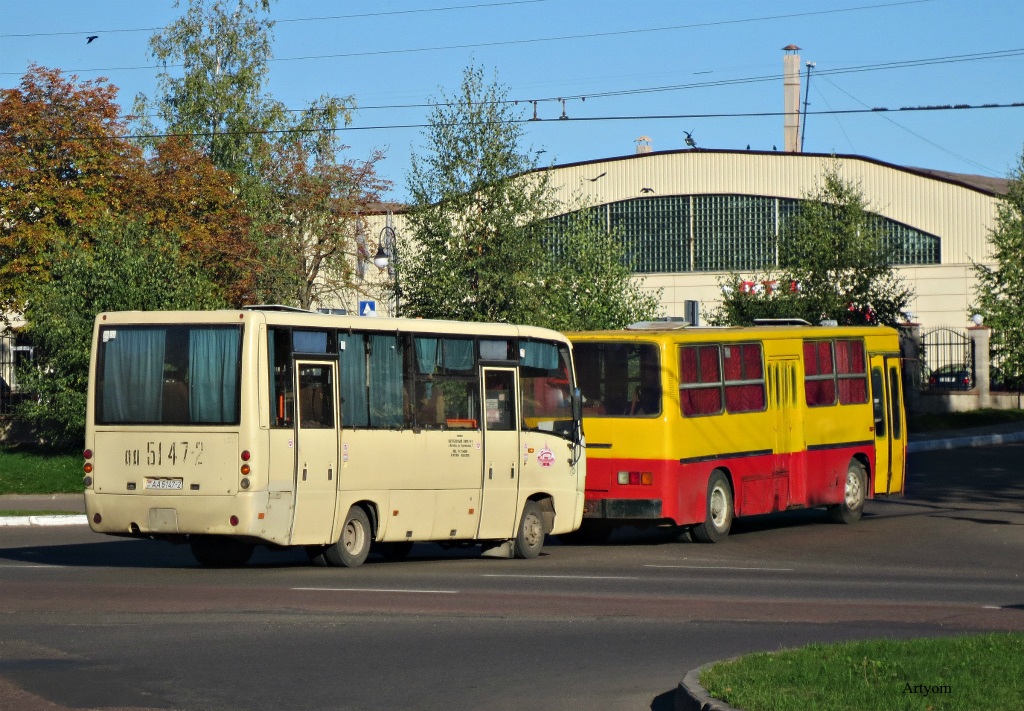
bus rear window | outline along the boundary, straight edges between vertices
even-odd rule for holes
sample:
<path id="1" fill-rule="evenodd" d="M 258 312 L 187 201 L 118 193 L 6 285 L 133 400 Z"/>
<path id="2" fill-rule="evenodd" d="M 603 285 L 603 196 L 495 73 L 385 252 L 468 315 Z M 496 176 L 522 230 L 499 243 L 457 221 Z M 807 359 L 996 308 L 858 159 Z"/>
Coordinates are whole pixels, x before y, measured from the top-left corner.
<path id="1" fill-rule="evenodd" d="M 578 342 L 573 345 L 577 373 L 584 400 L 584 415 L 589 416 L 606 416 L 627 417 L 660 415 L 662 394 L 658 348 L 655 344 L 624 342 Z"/>
<path id="2" fill-rule="evenodd" d="M 115 326 L 101 328 L 97 355 L 96 424 L 176 425 L 238 424 L 240 408 L 240 374 L 241 326 L 151 325 L 147 326 Z"/>

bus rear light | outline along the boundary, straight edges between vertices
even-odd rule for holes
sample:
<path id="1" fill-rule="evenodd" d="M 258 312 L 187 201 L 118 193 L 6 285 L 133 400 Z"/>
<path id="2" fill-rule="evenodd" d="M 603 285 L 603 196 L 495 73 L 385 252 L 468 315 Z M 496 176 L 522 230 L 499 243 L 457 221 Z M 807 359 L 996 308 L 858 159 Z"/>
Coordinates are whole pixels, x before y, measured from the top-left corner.
<path id="1" fill-rule="evenodd" d="M 243 461 L 247 461 L 250 459 L 251 455 L 249 451 L 245 450 L 241 452 L 240 457 Z"/>
<path id="2" fill-rule="evenodd" d="M 249 465 L 247 464 L 246 464 L 241 466 L 240 470 L 241 474 L 246 475 L 250 473 L 251 469 Z"/>
<path id="3" fill-rule="evenodd" d="M 229 518 L 229 522 L 231 526 L 238 526 L 239 522 L 239 518 L 237 516 L 233 515 Z"/>
<path id="4" fill-rule="evenodd" d="M 244 490 L 247 490 L 250 486 L 250 480 L 247 478 L 243 477 L 240 482 L 240 488 Z"/>
<path id="5" fill-rule="evenodd" d="M 85 476 L 83 480 L 83 486 L 86 488 L 91 488 L 93 483 L 93 480 L 91 476 Z"/>
<path id="6" fill-rule="evenodd" d="M 653 484 L 653 472 L 625 471 L 620 471 L 617 475 L 617 480 L 619 485 L 644 485 L 649 486 Z"/>
<path id="7" fill-rule="evenodd" d="M 83 458 L 87 460 L 92 458 L 93 457 L 93 453 L 91 449 L 85 449 L 83 453 Z"/>
<path id="8" fill-rule="evenodd" d="M 88 462 L 84 464 L 83 469 L 86 474 L 91 473 L 93 470 L 93 466 L 92 464 Z"/>
<path id="9" fill-rule="evenodd" d="M 95 513 L 93 517 L 93 522 L 96 524 L 100 524 L 102 521 L 102 517 L 100 513 Z"/>

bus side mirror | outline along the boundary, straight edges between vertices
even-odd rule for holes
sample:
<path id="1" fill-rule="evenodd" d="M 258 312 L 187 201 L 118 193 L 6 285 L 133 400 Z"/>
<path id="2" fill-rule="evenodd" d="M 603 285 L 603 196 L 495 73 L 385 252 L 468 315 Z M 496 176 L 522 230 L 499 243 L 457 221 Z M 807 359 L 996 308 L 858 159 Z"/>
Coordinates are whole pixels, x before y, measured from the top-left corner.
<path id="1" fill-rule="evenodd" d="M 572 415 L 574 420 L 581 421 L 583 416 L 582 394 L 580 388 L 576 388 L 573 393 L 572 398 Z"/>

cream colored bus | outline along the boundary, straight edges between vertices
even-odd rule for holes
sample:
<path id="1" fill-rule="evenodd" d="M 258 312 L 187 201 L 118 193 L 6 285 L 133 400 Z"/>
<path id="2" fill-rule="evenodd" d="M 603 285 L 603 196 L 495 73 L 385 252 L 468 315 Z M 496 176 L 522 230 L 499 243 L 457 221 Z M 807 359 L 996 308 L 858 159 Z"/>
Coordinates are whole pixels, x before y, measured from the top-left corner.
<path id="1" fill-rule="evenodd" d="M 583 512 L 585 467 L 579 402 L 569 342 L 563 335 L 544 329 L 510 325 L 326 315 L 282 307 L 256 307 L 231 311 L 102 313 L 95 321 L 88 397 L 85 460 L 85 502 L 91 528 L 100 533 L 188 542 L 197 561 L 206 566 L 243 566 L 257 545 L 304 548 L 315 563 L 353 567 L 362 564 L 373 547 L 387 557 L 404 557 L 415 541 L 480 542 L 491 554 L 529 558 L 538 555 L 546 536 L 578 529 Z"/>

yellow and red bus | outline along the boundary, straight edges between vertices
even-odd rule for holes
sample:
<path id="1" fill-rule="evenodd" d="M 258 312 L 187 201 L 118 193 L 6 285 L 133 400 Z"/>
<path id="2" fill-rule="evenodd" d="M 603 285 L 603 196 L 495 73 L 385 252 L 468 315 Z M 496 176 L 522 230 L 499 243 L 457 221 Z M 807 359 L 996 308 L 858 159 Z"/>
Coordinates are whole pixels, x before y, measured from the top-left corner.
<path id="1" fill-rule="evenodd" d="M 85 453 L 85 502 L 91 528 L 97 532 L 188 543 L 200 564 L 219 567 L 245 564 L 256 546 L 304 547 L 315 563 L 352 567 L 364 562 L 373 544 L 385 556 L 402 557 L 415 541 L 474 543 L 524 559 L 538 555 L 547 533 L 567 533 L 580 526 L 585 471 L 579 407 L 569 341 L 551 330 L 513 325 L 326 315 L 279 307 L 258 307 L 239 310 L 101 313 L 95 321 L 87 410 Z"/>
<path id="2" fill-rule="evenodd" d="M 734 517 L 813 507 L 826 507 L 835 521 L 857 522 L 868 497 L 903 493 L 906 438 L 898 332 L 886 327 L 826 327 L 787 324 L 736 328 L 673 327 L 672 322 L 648 322 L 620 331 L 570 333 L 582 395 L 588 454 L 584 526 L 594 536 L 606 535 L 615 524 L 671 524 L 689 528 L 694 539 L 716 543 L 729 533 Z"/>

